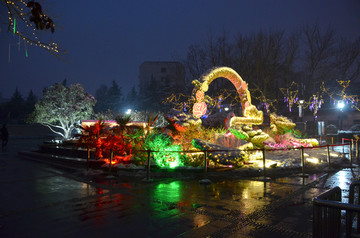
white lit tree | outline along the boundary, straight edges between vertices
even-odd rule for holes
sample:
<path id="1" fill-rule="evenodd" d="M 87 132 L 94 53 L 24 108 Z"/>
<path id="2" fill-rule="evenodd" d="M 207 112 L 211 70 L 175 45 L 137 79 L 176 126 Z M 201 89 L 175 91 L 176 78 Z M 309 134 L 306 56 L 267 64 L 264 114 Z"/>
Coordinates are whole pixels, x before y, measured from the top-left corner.
<path id="1" fill-rule="evenodd" d="M 38 123 L 47 126 L 50 130 L 66 139 L 70 139 L 72 131 L 76 128 L 76 123 L 80 120 L 89 119 L 93 113 L 93 108 L 96 102 L 94 97 L 86 92 L 80 84 L 74 84 L 67 87 L 60 83 L 57 83 L 43 90 L 43 97 L 36 103 L 34 112 L 29 115 L 27 122 L 32 123 Z"/>

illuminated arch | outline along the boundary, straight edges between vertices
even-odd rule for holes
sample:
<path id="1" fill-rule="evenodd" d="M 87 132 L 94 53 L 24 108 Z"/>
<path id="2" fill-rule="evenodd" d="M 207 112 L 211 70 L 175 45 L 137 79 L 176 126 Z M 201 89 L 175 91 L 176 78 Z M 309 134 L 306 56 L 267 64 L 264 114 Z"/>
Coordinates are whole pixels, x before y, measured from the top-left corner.
<path id="1" fill-rule="evenodd" d="M 263 120 L 263 115 L 262 111 L 258 111 L 255 106 L 251 105 L 251 97 L 246 82 L 242 80 L 239 74 L 234 70 L 228 67 L 220 67 L 214 69 L 210 72 L 202 77 L 202 82 L 200 86 L 196 92 L 196 102 L 193 107 L 193 113 L 194 117 L 199 118 L 206 113 L 207 109 L 206 103 L 204 101 L 205 92 L 207 92 L 209 87 L 210 83 L 217 78 L 225 78 L 229 80 L 235 87 L 241 99 L 242 109 L 243 113 L 243 117 L 233 117 L 230 121 L 230 126 L 237 123 L 246 124 L 262 124 Z"/>

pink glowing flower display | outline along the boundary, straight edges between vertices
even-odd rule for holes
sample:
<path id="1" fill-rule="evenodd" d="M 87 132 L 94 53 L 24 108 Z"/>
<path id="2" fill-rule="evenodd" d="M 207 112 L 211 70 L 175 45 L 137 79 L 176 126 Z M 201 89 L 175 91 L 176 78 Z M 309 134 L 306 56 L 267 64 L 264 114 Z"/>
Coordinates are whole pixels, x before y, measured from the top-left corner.
<path id="1" fill-rule="evenodd" d="M 197 118 L 199 118 L 205 114 L 207 110 L 207 107 L 205 102 L 197 102 L 199 103 L 195 103 L 193 107 L 193 115 Z"/>

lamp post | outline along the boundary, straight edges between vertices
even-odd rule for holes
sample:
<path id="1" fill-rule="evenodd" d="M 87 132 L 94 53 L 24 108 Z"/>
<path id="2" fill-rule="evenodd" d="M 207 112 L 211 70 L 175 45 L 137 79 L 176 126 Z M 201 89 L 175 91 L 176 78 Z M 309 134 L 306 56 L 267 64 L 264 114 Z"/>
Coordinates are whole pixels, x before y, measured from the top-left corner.
<path id="1" fill-rule="evenodd" d="M 299 116 L 301 122 L 302 120 L 303 114 L 303 110 L 304 100 L 300 100 L 298 101 L 299 103 Z"/>
<path id="2" fill-rule="evenodd" d="M 344 102 L 342 100 L 338 101 L 338 102 L 337 106 L 340 111 L 340 130 L 342 130 L 343 124 L 343 110 L 345 106 Z"/>

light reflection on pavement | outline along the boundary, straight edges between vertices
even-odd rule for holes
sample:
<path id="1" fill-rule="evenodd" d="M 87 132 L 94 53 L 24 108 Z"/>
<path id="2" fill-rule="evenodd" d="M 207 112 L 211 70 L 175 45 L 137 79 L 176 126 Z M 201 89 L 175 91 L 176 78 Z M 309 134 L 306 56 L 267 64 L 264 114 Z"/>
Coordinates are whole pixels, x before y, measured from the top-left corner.
<path id="1" fill-rule="evenodd" d="M 219 179 L 207 185 L 201 184 L 196 180 L 167 179 L 149 183 L 132 181 L 128 179 L 107 179 L 103 176 L 91 177 L 84 175 L 84 171 L 74 170 L 63 170 L 17 157 L 15 152 L 21 147 L 32 148 L 27 140 L 18 139 L 4 152 L 0 154 L 0 237 L 170 237 L 290 237 L 305 237 L 311 235 L 312 198 L 329 188 L 339 186 L 346 191 L 350 182 L 359 176 L 358 168 L 342 170 L 331 175 L 325 173 L 312 175 L 306 179 L 296 175 L 265 182 L 260 179 Z M 346 199 L 346 193 L 342 196 Z"/>

